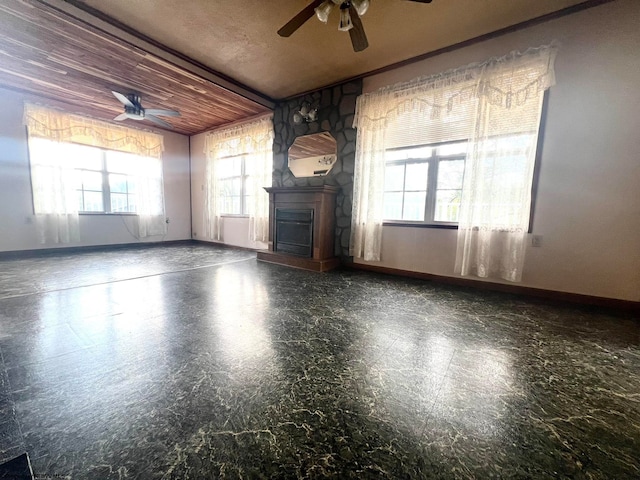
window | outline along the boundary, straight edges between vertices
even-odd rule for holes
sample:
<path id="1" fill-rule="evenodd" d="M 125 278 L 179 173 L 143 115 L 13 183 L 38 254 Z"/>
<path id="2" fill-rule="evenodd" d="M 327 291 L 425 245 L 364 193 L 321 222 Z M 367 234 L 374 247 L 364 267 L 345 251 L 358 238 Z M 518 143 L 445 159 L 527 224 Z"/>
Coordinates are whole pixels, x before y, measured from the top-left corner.
<path id="1" fill-rule="evenodd" d="M 384 220 L 391 223 L 396 222 L 435 225 L 456 225 L 458 221 L 464 174 L 467 145 L 466 141 L 434 145 L 389 149 L 385 154 Z M 517 194 L 522 189 L 530 189 L 531 185 L 522 183 L 526 176 L 528 148 L 532 145 L 532 135 L 515 135 L 499 136 L 488 140 L 483 146 L 485 152 L 480 170 L 485 185 L 501 191 L 501 208 L 496 208 L 496 202 L 492 204 L 493 209 L 501 212 L 502 218 L 493 219 L 500 224 L 509 225 L 513 223 L 520 207 Z M 514 200 L 504 202 L 504 198 Z"/>
<path id="2" fill-rule="evenodd" d="M 135 155 L 118 152 L 108 151 L 104 151 L 104 166 L 103 175 L 107 176 L 106 186 L 110 201 L 110 213 L 133 212 L 137 212 L 137 197 L 136 180 L 134 176 L 130 165 L 136 161 Z M 152 176 L 158 176 L 161 172 L 155 172 Z"/>
<path id="3" fill-rule="evenodd" d="M 82 145 L 56 142 L 41 138 L 31 138 L 29 144 L 32 163 L 41 167 L 48 165 L 51 172 L 62 171 L 66 177 L 66 183 L 72 183 L 78 212 L 83 213 L 139 213 L 139 189 L 143 183 L 146 190 L 150 190 L 150 195 L 158 205 L 151 210 L 162 211 L 162 167 L 158 159 Z"/>
<path id="4" fill-rule="evenodd" d="M 206 169 L 205 210 L 204 224 L 205 236 L 212 240 L 223 241 L 223 215 L 248 215 L 249 239 L 253 241 L 266 242 L 269 234 L 269 196 L 263 187 L 271 186 L 273 153 L 273 129 L 272 116 L 268 115 L 257 119 L 212 131 L 207 134 L 205 140 Z"/>
<path id="5" fill-rule="evenodd" d="M 219 198 L 221 213 L 225 215 L 249 215 L 251 204 L 249 192 L 251 192 L 251 177 L 250 173 L 252 172 L 251 158 L 246 155 L 237 155 L 232 157 L 221 158 L 218 162 Z"/>
<path id="6" fill-rule="evenodd" d="M 386 163 L 384 185 L 384 220 L 432 224 L 455 224 L 458 218 L 464 170 L 467 142 L 456 142 L 447 144 L 393 149 L 387 150 L 385 156 Z"/>

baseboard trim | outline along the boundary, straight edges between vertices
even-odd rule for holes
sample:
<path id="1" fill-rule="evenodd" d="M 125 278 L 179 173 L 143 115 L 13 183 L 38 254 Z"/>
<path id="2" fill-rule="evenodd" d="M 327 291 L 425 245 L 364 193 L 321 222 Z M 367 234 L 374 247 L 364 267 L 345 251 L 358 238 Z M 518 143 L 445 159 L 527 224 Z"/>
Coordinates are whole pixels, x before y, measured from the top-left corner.
<path id="1" fill-rule="evenodd" d="M 380 266 L 350 262 L 344 262 L 344 267 L 356 270 L 360 270 L 396 276 L 408 277 L 445 284 L 468 287 L 479 289 L 520 295 L 553 301 L 608 308 L 630 312 L 640 312 L 640 302 L 587 295 L 514 285 L 490 282 L 466 278 L 444 276 Z"/>
<path id="2" fill-rule="evenodd" d="M 0 252 L 0 260 L 22 259 L 46 256 L 87 252 L 96 251 L 105 251 L 122 249 L 145 248 L 149 248 L 165 246 L 186 245 L 193 245 L 197 244 L 232 249 L 256 252 L 260 250 L 251 248 L 226 244 L 219 242 L 194 239 L 184 239 L 182 240 L 176 240 L 156 242 L 144 242 L 98 245 L 60 247 L 36 249 L 8 251 Z"/>
<path id="3" fill-rule="evenodd" d="M 0 252 L 0 260 L 21 259 L 43 256 L 49 256 L 62 254 L 79 253 L 95 251 L 102 251 L 123 249 L 142 248 L 193 244 L 195 240 L 187 239 L 182 240 L 177 240 L 154 242 L 142 242 L 115 244 L 96 245 L 61 247 L 23 250 L 7 251 Z"/>
<path id="4" fill-rule="evenodd" d="M 192 239 L 192 242 L 203 245 L 213 246 L 230 249 L 238 250 L 242 250 L 246 251 L 255 252 L 259 251 L 259 249 L 252 248 L 227 244 L 221 242 L 211 241 L 196 239 Z"/>

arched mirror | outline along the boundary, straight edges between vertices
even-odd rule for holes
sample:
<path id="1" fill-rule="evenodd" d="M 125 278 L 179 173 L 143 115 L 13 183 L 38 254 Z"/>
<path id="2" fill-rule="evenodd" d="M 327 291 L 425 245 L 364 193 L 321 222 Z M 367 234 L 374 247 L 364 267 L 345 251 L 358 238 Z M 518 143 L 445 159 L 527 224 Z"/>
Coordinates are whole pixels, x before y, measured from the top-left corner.
<path id="1" fill-rule="evenodd" d="M 330 172 L 337 160 L 337 143 L 333 136 L 328 132 L 323 132 L 314 134 L 297 137 L 289 149 L 288 154 L 288 166 L 294 176 L 299 178 L 303 177 L 320 176 L 326 175 Z"/>

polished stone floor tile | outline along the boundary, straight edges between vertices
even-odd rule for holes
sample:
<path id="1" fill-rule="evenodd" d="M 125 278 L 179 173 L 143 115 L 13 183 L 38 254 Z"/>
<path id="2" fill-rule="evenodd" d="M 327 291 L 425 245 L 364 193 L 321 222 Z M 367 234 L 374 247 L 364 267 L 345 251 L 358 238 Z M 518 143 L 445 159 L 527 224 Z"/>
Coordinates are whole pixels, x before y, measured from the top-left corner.
<path id="1" fill-rule="evenodd" d="M 347 270 L 319 274 L 256 262 L 254 253 L 201 245 L 178 245 L 0 261 L 0 462 L 28 451 L 35 474 L 74 479 L 345 478 L 543 478 L 612 479 L 640 478 L 640 333 L 638 319 L 628 314 L 534 301 L 518 297 Z"/>
<path id="2" fill-rule="evenodd" d="M 115 255 L 106 256 L 100 251 L 91 251 L 76 253 L 59 252 L 16 261 L 0 260 L 3 268 L 0 272 L 0 297 L 21 296 L 27 293 L 38 293 L 113 282 L 135 278 L 153 277 L 164 273 L 195 269 L 227 264 L 251 258 L 256 255 L 247 251 L 222 248 L 207 250 L 198 245 L 181 247 L 179 252 L 171 247 L 160 246 L 119 249 Z M 37 277 L 24 275 L 25 271 L 39 272 Z"/>

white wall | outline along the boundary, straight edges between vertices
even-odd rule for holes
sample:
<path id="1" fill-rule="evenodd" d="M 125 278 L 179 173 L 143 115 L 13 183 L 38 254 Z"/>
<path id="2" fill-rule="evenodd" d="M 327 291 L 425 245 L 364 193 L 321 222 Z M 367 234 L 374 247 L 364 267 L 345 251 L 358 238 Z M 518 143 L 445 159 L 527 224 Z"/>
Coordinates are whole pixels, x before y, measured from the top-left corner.
<path id="1" fill-rule="evenodd" d="M 23 97 L 17 93 L 0 89 L 0 251 L 8 251 L 77 246 L 101 245 L 190 239 L 189 150 L 189 140 L 187 136 L 161 131 L 157 131 L 164 136 L 165 151 L 163 157 L 166 216 L 170 219 L 167 236 L 149 237 L 139 240 L 128 231 L 135 232 L 132 216 L 108 215 L 80 215 L 80 242 L 71 244 L 47 245 L 40 244 L 33 220 L 33 212 L 28 157 L 26 130 L 22 123 L 23 107 Z"/>
<path id="2" fill-rule="evenodd" d="M 204 151 L 206 132 L 191 137 L 191 181 L 192 197 L 191 201 L 193 228 L 192 233 L 193 239 L 205 241 L 214 241 L 207 237 L 205 230 L 205 185 L 206 157 Z M 249 234 L 249 217 L 240 217 L 228 216 L 223 218 L 222 233 L 222 243 L 229 245 L 255 249 L 267 249 L 267 243 L 250 241 Z"/>
<path id="3" fill-rule="evenodd" d="M 533 229 L 534 234 L 543 235 L 543 247 L 528 249 L 522 284 L 531 287 L 635 301 L 640 300 L 640 0 L 620 0 L 365 79 L 364 92 L 419 76 L 432 74 L 517 50 L 559 41 L 560 48 L 556 63 L 557 85 L 551 88 Z M 454 277 L 456 231 L 421 228 L 384 227 L 381 266 Z"/>

